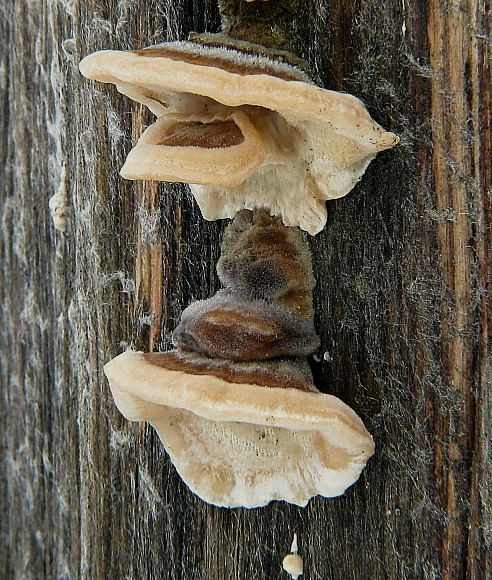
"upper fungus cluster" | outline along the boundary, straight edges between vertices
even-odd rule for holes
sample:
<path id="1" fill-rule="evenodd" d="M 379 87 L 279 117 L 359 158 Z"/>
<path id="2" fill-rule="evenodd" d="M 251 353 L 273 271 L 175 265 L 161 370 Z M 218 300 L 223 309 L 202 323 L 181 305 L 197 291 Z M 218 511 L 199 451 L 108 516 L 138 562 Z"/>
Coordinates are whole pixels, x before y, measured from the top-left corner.
<path id="1" fill-rule="evenodd" d="M 240 209 L 267 208 L 289 226 L 298 226 L 313 235 L 324 227 L 326 220 L 325 201 L 346 195 L 360 179 L 371 161 L 379 151 L 393 147 L 399 139 L 373 121 L 362 102 L 354 96 L 318 88 L 303 69 L 250 43 L 237 43 L 235 48 L 186 41 L 164 43 L 137 51 L 101 51 L 88 56 L 80 64 L 80 71 L 88 78 L 115 84 L 120 92 L 147 106 L 157 117 L 157 121 L 145 130 L 120 171 L 126 179 L 147 179 L 188 183 L 205 219 L 233 218 Z"/>

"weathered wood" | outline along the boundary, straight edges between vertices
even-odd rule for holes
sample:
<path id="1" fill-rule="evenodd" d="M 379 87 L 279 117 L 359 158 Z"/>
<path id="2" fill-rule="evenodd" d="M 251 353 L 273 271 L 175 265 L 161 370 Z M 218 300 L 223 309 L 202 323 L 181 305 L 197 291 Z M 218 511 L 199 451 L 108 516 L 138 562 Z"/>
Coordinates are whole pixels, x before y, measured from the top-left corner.
<path id="1" fill-rule="evenodd" d="M 209 297 L 218 287 L 215 269 L 224 222 L 205 223 L 185 186 L 126 182 L 117 175 L 132 142 L 150 118 L 147 112 L 109 87 L 84 80 L 76 70 L 81 57 L 99 48 L 138 48 L 161 40 L 184 39 L 190 31 L 218 31 L 219 17 L 214 2 L 157 0 L 18 0 L 0 2 L 1 107 L 4 129 L 0 143 L 4 186 L 1 193 L 1 369 L 0 576 L 18 579 L 286 579 L 280 565 L 296 530 L 308 580 L 416 579 L 492 579 L 490 298 L 491 260 L 490 7 L 482 0 L 455 3 L 388 0 L 305 0 L 292 22 L 300 50 L 328 88 L 350 92 L 364 100 L 375 120 L 401 136 L 401 146 L 378 155 L 359 185 L 345 198 L 328 204 L 327 228 L 311 241 L 316 275 L 316 324 L 323 344 L 313 364 L 317 387 L 342 398 L 357 410 L 376 439 L 377 451 L 358 483 L 337 499 L 314 498 L 305 509 L 278 502 L 253 510 L 214 508 L 193 496 L 179 478 L 151 428 L 126 422 L 114 407 L 101 366 L 124 347 L 164 350 L 182 310 L 191 300 Z M 47 203 L 63 184 L 68 189 L 67 233 L 54 230 Z"/>

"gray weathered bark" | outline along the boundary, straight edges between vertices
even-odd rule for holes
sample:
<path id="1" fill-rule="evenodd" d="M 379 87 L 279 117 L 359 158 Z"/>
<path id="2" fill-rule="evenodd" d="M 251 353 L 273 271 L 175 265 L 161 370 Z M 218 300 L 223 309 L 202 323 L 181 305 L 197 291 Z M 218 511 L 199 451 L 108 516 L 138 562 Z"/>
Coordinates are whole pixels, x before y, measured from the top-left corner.
<path id="1" fill-rule="evenodd" d="M 298 45 L 327 88 L 350 92 L 363 99 L 376 121 L 401 136 L 401 146 L 378 156 L 359 185 L 345 198 L 328 204 L 327 228 L 311 241 L 316 274 L 316 324 L 323 343 L 313 367 L 317 386 L 354 406 L 375 438 L 378 449 L 358 483 L 337 499 L 314 498 L 305 509 L 278 502 L 253 510 L 215 508 L 193 496 L 177 475 L 152 429 L 125 422 L 114 406 L 101 367 L 125 345 L 147 350 L 165 350 L 182 309 L 193 299 L 207 298 L 219 287 L 215 269 L 224 222 L 205 223 L 185 186 L 125 182 L 117 174 L 126 154 L 150 116 L 111 87 L 83 80 L 76 69 L 80 58 L 95 50 L 139 48 L 162 40 L 183 39 L 192 31 L 218 31 L 217 5 L 209 1 L 135 0 L 4 0 L 0 3 L 1 107 L 4 129 L 0 143 L 4 186 L 1 193 L 1 372 L 0 575 L 17 579 L 245 579 L 287 578 L 280 565 L 296 530 L 308 580 L 416 579 L 492 579 L 492 520 L 490 426 L 490 248 L 491 192 L 490 7 L 482 0 L 454 3 L 388 0 L 305 0 L 293 22 Z M 54 230 L 47 200 L 63 186 L 68 194 L 67 232 Z"/>

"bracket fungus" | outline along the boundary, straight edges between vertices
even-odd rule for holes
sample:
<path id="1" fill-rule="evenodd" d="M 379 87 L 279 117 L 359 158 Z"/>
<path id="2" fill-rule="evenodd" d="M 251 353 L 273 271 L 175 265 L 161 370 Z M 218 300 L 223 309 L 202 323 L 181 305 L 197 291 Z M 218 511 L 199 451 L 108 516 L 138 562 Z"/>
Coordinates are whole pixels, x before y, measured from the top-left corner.
<path id="1" fill-rule="evenodd" d="M 243 210 L 225 232 L 217 273 L 226 287 L 210 299 L 194 303 L 183 312 L 181 321 L 173 335 L 175 350 L 159 353 L 125 352 L 106 364 L 105 369 L 116 404 L 124 416 L 133 421 L 147 421 L 154 426 L 180 475 L 192 491 L 207 502 L 224 507 L 258 507 L 277 499 L 303 506 L 315 495 L 337 496 L 356 481 L 374 449 L 373 440 L 354 411 L 336 397 L 319 392 L 314 385 L 306 356 L 317 348 L 318 342 L 312 320 L 311 294 L 313 283 L 309 252 L 302 232 L 295 228 L 288 228 L 263 210 L 252 212 Z M 257 284 L 259 273 L 265 273 L 269 283 Z"/>
<path id="2" fill-rule="evenodd" d="M 102 51 L 91 54 L 80 62 L 80 71 L 88 78 L 115 84 L 120 92 L 145 105 L 157 116 L 157 121 L 145 130 L 120 171 L 127 179 L 148 179 L 188 183 L 205 219 L 233 218 L 240 209 L 269 208 L 272 215 L 280 216 L 286 225 L 299 227 L 313 235 L 321 231 L 326 222 L 325 201 L 346 195 L 360 179 L 376 154 L 397 144 L 398 138 L 373 121 L 363 103 L 357 97 L 317 87 L 295 57 L 244 41 L 229 42 L 228 46 L 214 45 L 213 35 L 196 36 L 189 41 L 166 42 L 137 51 Z M 217 35 L 222 44 L 224 35 Z"/>

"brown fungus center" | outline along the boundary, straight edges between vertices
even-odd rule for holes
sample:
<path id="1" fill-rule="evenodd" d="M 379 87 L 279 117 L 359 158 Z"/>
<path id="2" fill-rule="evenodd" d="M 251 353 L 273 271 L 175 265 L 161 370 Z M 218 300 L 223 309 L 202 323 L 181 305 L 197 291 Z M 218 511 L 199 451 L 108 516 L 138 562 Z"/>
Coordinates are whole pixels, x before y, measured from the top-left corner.
<path id="1" fill-rule="evenodd" d="M 218 148 L 226 148 L 241 144 L 245 139 L 239 127 L 232 121 L 215 121 L 208 123 L 196 122 L 184 123 L 180 123 L 171 128 L 170 134 L 155 144 L 160 145 L 178 147 L 187 147 L 192 146 L 209 149 Z"/>
<path id="2" fill-rule="evenodd" d="M 207 358 L 192 352 L 179 351 L 174 350 L 162 353 L 147 353 L 143 355 L 144 359 L 153 365 L 162 367 L 169 371 L 181 371 L 193 375 L 213 376 L 233 384 L 252 384 L 275 388 L 290 388 L 310 392 L 318 392 L 311 379 L 309 367 L 302 360 L 279 360 L 255 362 L 232 362 L 221 359 Z"/>

